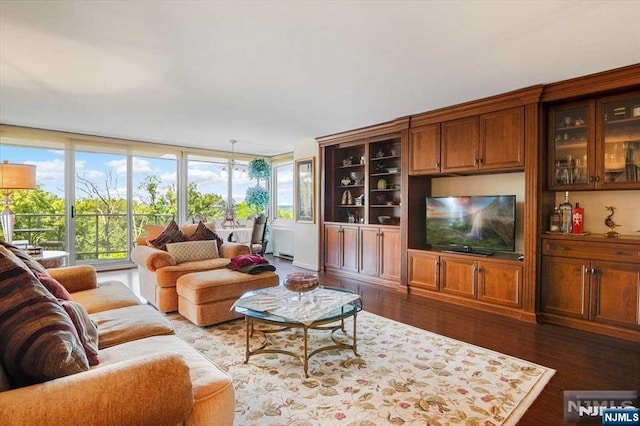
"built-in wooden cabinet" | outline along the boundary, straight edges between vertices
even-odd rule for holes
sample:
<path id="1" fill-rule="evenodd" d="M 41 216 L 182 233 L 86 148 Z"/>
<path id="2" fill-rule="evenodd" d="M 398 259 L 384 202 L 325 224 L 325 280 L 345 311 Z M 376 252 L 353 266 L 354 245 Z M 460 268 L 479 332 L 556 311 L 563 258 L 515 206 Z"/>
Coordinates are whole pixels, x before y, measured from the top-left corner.
<path id="1" fill-rule="evenodd" d="M 576 240 L 568 236 L 545 236 L 543 240 L 541 286 L 541 315 L 545 321 L 632 338 L 640 339 L 640 238 L 612 238 L 593 236 Z"/>
<path id="2" fill-rule="evenodd" d="M 626 94 L 554 105 L 549 108 L 549 187 L 556 190 L 640 189 L 640 92 Z"/>
<path id="3" fill-rule="evenodd" d="M 400 282 L 401 267 L 401 235 L 399 229 L 390 227 L 379 227 L 365 226 L 360 228 L 360 248 L 359 273 L 370 276 L 377 277 L 391 281 Z"/>
<path id="4" fill-rule="evenodd" d="M 355 226 L 351 226 L 336 224 L 324 224 L 324 263 L 327 268 L 344 271 L 357 272 L 359 268 L 358 253 L 358 228 Z"/>
<path id="5" fill-rule="evenodd" d="M 470 255 L 455 255 L 436 251 L 418 250 L 409 250 L 408 259 L 408 282 L 409 292 L 429 297 L 487 309 L 493 307 L 502 313 L 515 314 L 513 310 L 505 310 L 500 307 L 520 309 L 522 304 L 523 267 L 522 263 L 515 259 L 508 259 L 508 255 L 502 258 L 482 258 Z"/>
<path id="6" fill-rule="evenodd" d="M 431 124 L 410 129 L 409 142 L 409 174 L 417 175 L 418 174 L 435 174 L 439 173 L 441 169 L 440 154 L 440 124 Z"/>
<path id="7" fill-rule="evenodd" d="M 406 148 L 408 133 L 408 119 L 400 119 L 393 122 L 344 134 L 318 138 L 321 144 L 323 177 L 322 186 L 322 218 L 323 236 L 321 243 L 323 256 L 322 266 L 325 271 L 391 287 L 398 287 L 403 279 L 404 261 L 403 249 L 405 245 L 401 231 L 403 212 L 403 190 L 402 179 L 405 163 L 403 152 Z"/>
<path id="8" fill-rule="evenodd" d="M 516 107 L 428 125 L 419 126 L 410 130 L 409 154 L 410 174 L 428 174 L 522 170 L 524 166 L 524 144 L 525 136 L 524 107 Z"/>

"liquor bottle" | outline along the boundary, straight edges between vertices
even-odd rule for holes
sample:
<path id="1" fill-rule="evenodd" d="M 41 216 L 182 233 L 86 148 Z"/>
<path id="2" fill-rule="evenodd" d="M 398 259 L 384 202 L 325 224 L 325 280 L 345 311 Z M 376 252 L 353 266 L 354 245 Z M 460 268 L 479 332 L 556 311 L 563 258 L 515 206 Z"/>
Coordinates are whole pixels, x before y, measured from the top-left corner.
<path id="1" fill-rule="evenodd" d="M 562 217 L 562 221 L 561 232 L 566 233 L 572 233 L 572 213 L 573 207 L 569 200 L 569 193 L 567 190 L 565 193 L 565 199 L 563 203 L 559 207 Z"/>
<path id="2" fill-rule="evenodd" d="M 550 219 L 550 231 L 553 232 L 560 232 L 561 230 L 562 220 L 560 212 L 558 208 L 559 207 L 555 207 L 554 212 Z"/>
<path id="3" fill-rule="evenodd" d="M 583 232 L 584 209 L 579 206 L 579 203 L 576 202 L 575 208 L 573 209 L 572 220 L 572 232 L 575 234 L 582 234 Z"/>

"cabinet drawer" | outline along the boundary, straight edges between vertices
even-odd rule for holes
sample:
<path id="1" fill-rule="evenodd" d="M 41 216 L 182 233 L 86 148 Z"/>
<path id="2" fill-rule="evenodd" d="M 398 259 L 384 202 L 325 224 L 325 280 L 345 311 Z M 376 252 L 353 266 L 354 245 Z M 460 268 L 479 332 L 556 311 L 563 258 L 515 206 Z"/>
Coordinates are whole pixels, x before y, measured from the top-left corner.
<path id="1" fill-rule="evenodd" d="M 544 239 L 543 244 L 542 251 L 544 255 L 548 255 L 587 259 L 610 260 L 624 262 L 636 262 L 640 261 L 640 245 L 582 241 Z"/>

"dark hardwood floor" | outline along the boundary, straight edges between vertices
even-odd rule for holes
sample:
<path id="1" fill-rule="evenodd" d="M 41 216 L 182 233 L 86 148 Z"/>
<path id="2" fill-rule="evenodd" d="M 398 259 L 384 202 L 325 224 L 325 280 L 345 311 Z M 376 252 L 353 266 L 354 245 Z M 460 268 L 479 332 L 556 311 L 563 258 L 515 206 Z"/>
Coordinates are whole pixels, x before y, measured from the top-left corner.
<path id="1" fill-rule="evenodd" d="M 375 314 L 449 337 L 530 361 L 556 370 L 557 372 L 520 421 L 521 425 L 563 425 L 563 390 L 640 390 L 640 344 L 603 335 L 547 324 L 531 324 L 505 317 L 407 294 L 356 281 L 336 280 L 319 273 L 321 281 L 326 284 L 350 289 L 359 292 L 363 301 L 364 309 Z M 293 267 L 290 261 L 268 256 L 282 279 L 288 272 L 309 271 Z M 106 278 L 118 279 L 118 273 L 100 273 Z"/>

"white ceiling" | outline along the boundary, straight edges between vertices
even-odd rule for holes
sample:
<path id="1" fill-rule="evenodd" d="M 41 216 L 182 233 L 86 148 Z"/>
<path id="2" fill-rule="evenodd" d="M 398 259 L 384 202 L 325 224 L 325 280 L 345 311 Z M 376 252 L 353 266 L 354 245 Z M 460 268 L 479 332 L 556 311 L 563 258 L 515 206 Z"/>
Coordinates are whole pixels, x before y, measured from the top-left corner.
<path id="1" fill-rule="evenodd" d="M 317 137 L 538 84 L 562 80 L 640 62 L 640 1 L 153 1 L 0 1 L 0 123 L 11 124 L 230 151 L 229 139 L 237 139 L 236 152 L 270 155 L 294 151 L 294 144 Z"/>

